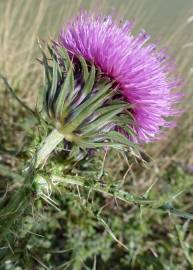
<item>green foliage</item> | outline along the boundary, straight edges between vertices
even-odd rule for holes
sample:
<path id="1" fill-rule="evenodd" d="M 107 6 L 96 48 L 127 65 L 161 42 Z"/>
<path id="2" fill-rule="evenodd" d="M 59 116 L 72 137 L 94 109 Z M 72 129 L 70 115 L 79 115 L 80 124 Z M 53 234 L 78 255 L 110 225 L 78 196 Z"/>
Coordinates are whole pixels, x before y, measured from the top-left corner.
<path id="1" fill-rule="evenodd" d="M 165 215 L 161 215 L 149 209 L 139 208 L 134 205 L 128 205 L 107 197 L 93 190 L 87 190 L 73 186 L 65 185 L 59 193 L 55 192 L 51 195 L 60 211 L 58 211 L 47 203 L 40 200 L 36 201 L 35 209 L 39 209 L 31 216 L 27 217 L 17 237 L 17 244 L 14 248 L 14 254 L 10 253 L 9 260 L 2 264 L 2 269 L 13 269 L 17 267 L 25 269 L 93 269 L 96 262 L 96 269 L 154 269 L 167 269 L 171 270 L 178 269 L 191 269 L 191 265 L 193 261 L 193 253 L 190 236 L 192 227 L 192 223 L 186 222 L 183 226 L 180 220 L 169 218 Z M 79 164 L 73 171 L 85 168 L 85 174 L 89 174 L 89 170 L 93 169 L 93 165 L 85 164 Z M 152 196 L 162 197 L 158 190 L 154 189 Z M 61 164 L 58 168 L 55 173 L 64 169 L 65 165 L 60 160 Z M 96 170 L 98 171 L 102 161 L 101 158 L 97 160 Z M 124 188 L 133 188 L 128 182 Z M 187 175 L 187 181 L 192 181 Z"/>

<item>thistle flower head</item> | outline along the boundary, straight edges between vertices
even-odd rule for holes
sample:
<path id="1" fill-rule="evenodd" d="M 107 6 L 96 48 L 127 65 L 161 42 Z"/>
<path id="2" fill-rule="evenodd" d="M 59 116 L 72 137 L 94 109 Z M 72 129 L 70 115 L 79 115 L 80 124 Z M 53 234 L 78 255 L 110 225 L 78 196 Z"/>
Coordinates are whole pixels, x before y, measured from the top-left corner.
<path id="1" fill-rule="evenodd" d="M 115 130 L 115 126 L 121 128 L 129 134 L 134 135 L 129 125 L 132 121 L 132 117 L 130 111 L 131 105 L 126 102 L 121 98 L 114 81 L 96 69 L 95 65 L 87 63 L 83 57 L 79 56 L 74 59 L 70 58 L 69 52 L 64 48 L 60 48 L 55 43 L 50 47 L 48 45 L 49 55 L 48 57 L 43 50 L 43 61 L 45 72 L 45 82 L 43 96 L 40 101 L 37 108 L 43 119 L 52 126 L 56 128 L 65 140 L 67 146 L 72 150 L 73 146 L 78 147 L 78 154 L 82 150 L 86 153 L 88 148 L 95 148 L 108 146 L 116 149 L 123 150 L 127 149 L 136 146 L 131 142 L 122 134 Z M 62 137 L 59 134 L 59 139 Z"/>
<path id="2" fill-rule="evenodd" d="M 106 17 L 94 15 L 87 12 L 83 12 L 78 16 L 68 25 L 66 29 L 61 31 L 59 38 L 59 46 L 68 50 L 72 58 L 82 56 L 83 60 L 91 63 L 108 77 L 114 80 L 119 89 L 120 98 L 132 105 L 131 113 L 134 119 L 133 124 L 128 124 L 129 128 L 133 130 L 136 136 L 133 136 L 124 129 L 118 126 L 117 129 L 131 140 L 140 143 L 145 143 L 156 140 L 160 137 L 163 127 L 172 127 L 174 123 L 171 117 L 177 115 L 178 111 L 175 107 L 181 96 L 181 94 L 173 92 L 173 89 L 179 86 L 179 81 L 171 74 L 173 67 L 163 50 L 158 50 L 156 45 L 147 41 L 151 38 L 145 31 L 141 31 L 136 37 L 131 32 L 133 23 L 129 22 L 119 25 L 114 22 L 110 16 Z"/>

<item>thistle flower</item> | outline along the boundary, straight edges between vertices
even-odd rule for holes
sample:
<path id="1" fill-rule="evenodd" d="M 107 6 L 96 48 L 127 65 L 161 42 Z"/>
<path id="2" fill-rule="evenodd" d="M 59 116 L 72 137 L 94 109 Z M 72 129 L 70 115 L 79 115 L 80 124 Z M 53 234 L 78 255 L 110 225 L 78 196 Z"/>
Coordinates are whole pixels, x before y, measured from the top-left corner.
<path id="1" fill-rule="evenodd" d="M 70 52 L 71 57 L 75 58 L 81 56 L 87 61 L 93 63 L 96 68 L 100 70 L 107 76 L 115 81 L 118 87 L 123 100 L 132 105 L 131 112 L 134 118 L 134 123 L 128 126 L 136 133 L 136 137 L 131 135 L 120 127 L 116 128 L 131 140 L 138 143 L 147 143 L 159 139 L 164 127 L 174 127 L 174 122 L 171 118 L 179 113 L 179 110 L 175 108 L 181 97 L 180 93 L 173 92 L 173 89 L 179 86 L 180 82 L 175 77 L 170 75 L 173 70 L 173 66 L 169 60 L 169 58 L 164 52 L 164 50 L 158 50 L 156 44 L 146 42 L 151 38 L 143 29 L 135 38 L 131 32 L 133 24 L 128 21 L 121 25 L 117 25 L 110 16 L 106 17 L 99 16 L 83 12 L 72 21 L 67 27 L 67 29 L 61 31 L 58 42 L 60 47 L 65 48 Z"/>

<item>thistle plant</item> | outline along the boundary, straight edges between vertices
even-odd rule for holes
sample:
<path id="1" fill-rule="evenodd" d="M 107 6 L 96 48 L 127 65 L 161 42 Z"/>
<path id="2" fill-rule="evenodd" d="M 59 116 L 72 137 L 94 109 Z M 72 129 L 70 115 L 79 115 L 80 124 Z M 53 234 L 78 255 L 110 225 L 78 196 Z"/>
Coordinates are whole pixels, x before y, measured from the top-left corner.
<path id="1" fill-rule="evenodd" d="M 113 22 L 112 18 L 99 16 L 83 12 L 70 23 L 66 29 L 61 31 L 59 38 L 46 46 L 40 45 L 42 53 L 41 63 L 44 69 L 44 87 L 40 93 L 34 115 L 38 119 L 39 127 L 46 132 L 46 136 L 40 135 L 41 143 L 36 146 L 32 159 L 24 171 L 22 187 L 7 201 L 5 197 L 1 202 L 0 218 L 1 238 L 6 239 L 11 239 L 11 231 L 19 220 L 31 213 L 30 206 L 40 197 L 56 207 L 49 192 L 66 185 L 76 185 L 87 189 L 91 188 L 107 196 L 115 197 L 127 203 L 134 203 L 159 209 L 185 217 L 192 218 L 192 216 L 178 211 L 170 205 L 151 200 L 144 196 L 136 196 L 112 186 L 99 182 L 103 176 L 103 168 L 96 178 L 91 180 L 79 174 L 75 175 L 69 170 L 67 174 L 58 174 L 57 169 L 57 158 L 50 164 L 50 159 L 56 154 L 56 150 L 65 154 L 64 161 L 68 162 L 69 169 L 75 165 L 78 161 L 91 160 L 100 152 L 113 148 L 123 154 L 130 153 L 140 158 L 140 145 L 146 143 L 160 139 L 163 133 L 164 128 L 174 126 L 174 117 L 180 113 L 176 106 L 182 95 L 173 89 L 179 87 L 180 82 L 174 74 L 173 67 L 164 50 L 159 50 L 155 44 L 147 43 L 150 38 L 143 30 L 136 38 L 131 34 L 132 22 L 126 22 L 120 25 Z"/>

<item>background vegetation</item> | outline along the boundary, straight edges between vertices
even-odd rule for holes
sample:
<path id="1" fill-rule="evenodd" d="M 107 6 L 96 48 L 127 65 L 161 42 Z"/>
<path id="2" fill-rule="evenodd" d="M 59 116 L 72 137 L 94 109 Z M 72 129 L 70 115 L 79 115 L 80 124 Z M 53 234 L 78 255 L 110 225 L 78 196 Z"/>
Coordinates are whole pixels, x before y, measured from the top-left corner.
<path id="1" fill-rule="evenodd" d="M 93 10 L 98 9 L 105 13 L 113 13 L 117 20 L 124 19 L 134 19 L 136 23 L 135 31 L 144 28 L 152 34 L 152 38 L 166 47 L 176 60 L 178 71 L 183 76 L 185 97 L 182 106 L 184 113 L 175 129 L 168 132 L 164 140 L 144 147 L 147 154 L 153 158 L 148 158 L 148 166 L 145 167 L 131 159 L 127 160 L 115 152 L 108 153 L 105 159 L 105 167 L 112 182 L 133 194 L 140 195 L 148 191 L 151 198 L 170 203 L 184 211 L 193 212 L 193 63 L 193 4 L 192 0 L 171 0 L 167 2 L 162 0 L 121 0 L 117 1 L 61 0 L 0 0 L 0 72 L 7 77 L 19 96 L 33 109 L 37 94 L 42 85 L 42 68 L 36 59 L 41 55 L 37 43 L 37 37 L 46 40 L 57 36 L 59 30 L 79 9 L 84 8 Z M 9 256 L 0 263 L 0 269 L 6 270 L 41 269 L 105 269 L 143 269 L 154 270 L 165 269 L 170 270 L 193 269 L 193 225 L 191 221 L 134 205 L 128 205 L 112 198 L 105 197 L 95 192 L 91 194 L 83 190 L 67 187 L 62 193 L 53 195 L 58 204 L 59 211 L 40 200 L 35 207 L 39 211 L 34 211 L 34 215 L 28 216 L 16 236 L 14 248 L 8 243 L 0 246 L 0 252 L 9 249 Z M 0 82 L 0 196 L 11 196 L 21 184 L 20 173 L 26 161 L 30 156 L 29 145 L 34 139 L 34 132 L 36 124 L 31 116 L 12 98 L 2 82 Z M 99 155 L 96 162 L 90 161 L 81 168 L 83 174 L 91 176 L 100 169 L 104 161 L 103 154 Z M 96 214 L 100 210 L 100 219 Z"/>

